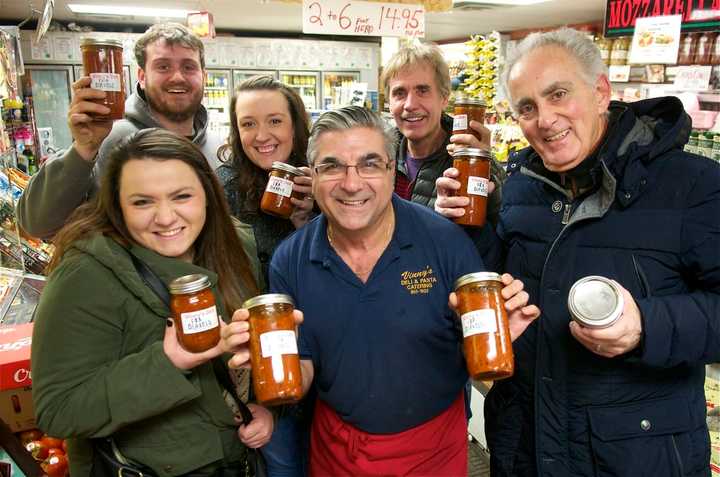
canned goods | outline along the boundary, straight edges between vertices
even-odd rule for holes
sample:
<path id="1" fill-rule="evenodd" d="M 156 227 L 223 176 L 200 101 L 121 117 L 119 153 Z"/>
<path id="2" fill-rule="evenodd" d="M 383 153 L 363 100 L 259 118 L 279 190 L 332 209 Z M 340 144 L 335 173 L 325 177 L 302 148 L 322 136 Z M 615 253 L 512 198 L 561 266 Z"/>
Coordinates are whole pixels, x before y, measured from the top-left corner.
<path id="1" fill-rule="evenodd" d="M 587 276 L 575 282 L 569 291 L 568 300 L 568 308 L 572 317 L 578 324 L 590 328 L 605 328 L 611 326 L 622 314 L 624 303 L 622 293 L 616 283 L 607 278 L 600 276 Z"/>

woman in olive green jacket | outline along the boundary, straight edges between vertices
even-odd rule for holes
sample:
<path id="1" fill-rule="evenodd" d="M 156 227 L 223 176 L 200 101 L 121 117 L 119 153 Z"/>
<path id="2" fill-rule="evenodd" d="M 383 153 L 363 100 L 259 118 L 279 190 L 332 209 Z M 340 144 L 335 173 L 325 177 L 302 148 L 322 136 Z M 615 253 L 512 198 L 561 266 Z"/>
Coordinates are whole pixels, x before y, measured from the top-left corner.
<path id="1" fill-rule="evenodd" d="M 256 448 L 268 442 L 272 431 L 272 416 L 264 407 L 249 404 L 255 419 L 248 425 L 239 425 L 226 402 L 227 395 L 218 381 L 212 360 L 227 364 L 221 344 L 203 353 L 188 353 L 179 345 L 166 304 L 140 279 L 129 254 L 141 259 L 165 284 L 182 275 L 200 273 L 209 276 L 220 315 L 225 319 L 258 289 L 249 258 L 256 255 L 243 246 L 231 221 L 221 187 L 200 151 L 184 138 L 164 130 L 152 129 L 138 132 L 123 143 L 111 157 L 97 199 L 78 210 L 56 238 L 56 250 L 46 288 L 38 306 L 32 346 L 33 395 L 39 428 L 52 435 L 69 439 L 69 456 L 72 477 L 90 476 L 93 456 L 92 438 L 111 437 L 125 457 L 152 469 L 158 476 L 213 476 L 236 475 L 243 465 L 245 446 Z"/>

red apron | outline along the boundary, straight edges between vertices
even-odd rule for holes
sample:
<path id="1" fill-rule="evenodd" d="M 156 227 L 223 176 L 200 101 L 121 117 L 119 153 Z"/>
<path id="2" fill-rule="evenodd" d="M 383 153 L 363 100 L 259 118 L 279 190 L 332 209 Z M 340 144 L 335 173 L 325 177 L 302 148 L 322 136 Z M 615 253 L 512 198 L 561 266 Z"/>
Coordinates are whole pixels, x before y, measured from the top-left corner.
<path id="1" fill-rule="evenodd" d="M 461 393 L 446 411 L 427 422 L 403 432 L 392 434 L 372 434 L 364 432 L 345 422 L 323 401 L 317 399 L 312 425 L 310 459 L 310 477 L 375 476 L 391 476 L 436 477 L 467 476 L 468 452 L 467 424 L 463 393 Z"/>

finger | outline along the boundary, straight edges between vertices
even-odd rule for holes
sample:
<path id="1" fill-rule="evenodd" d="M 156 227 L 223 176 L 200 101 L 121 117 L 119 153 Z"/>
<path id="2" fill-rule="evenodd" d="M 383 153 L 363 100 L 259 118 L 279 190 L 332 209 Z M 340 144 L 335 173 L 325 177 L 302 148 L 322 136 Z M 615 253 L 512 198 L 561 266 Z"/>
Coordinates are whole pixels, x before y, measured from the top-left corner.
<path id="1" fill-rule="evenodd" d="M 513 280 L 501 290 L 501 294 L 506 301 L 509 300 L 519 293 L 524 289 L 524 285 L 522 281 L 518 280 Z"/>
<path id="2" fill-rule="evenodd" d="M 228 362 L 228 366 L 233 369 L 244 368 L 251 368 L 250 357 L 250 351 L 247 349 L 242 349 L 234 353 L 233 357 L 230 358 Z"/>
<path id="3" fill-rule="evenodd" d="M 314 203 L 311 197 L 309 201 L 307 198 L 299 199 L 292 197 L 290 199 L 291 203 L 295 208 L 303 212 L 307 212 L 312 210 Z"/>
<path id="4" fill-rule="evenodd" d="M 248 321 L 249 317 L 249 311 L 246 309 L 240 308 L 235 311 L 232 316 L 232 322 Z"/>
<path id="5" fill-rule="evenodd" d="M 300 186 L 311 187 L 312 183 L 312 178 L 308 176 L 295 176 L 294 179 L 294 184 Z"/>
<path id="6" fill-rule="evenodd" d="M 536 319 L 540 316 L 541 312 L 541 311 L 538 306 L 534 305 L 528 305 L 521 308 L 521 313 L 527 318 L 532 320 Z"/>
<path id="7" fill-rule="evenodd" d="M 439 214 L 447 218 L 455 218 L 462 217 L 465 213 L 465 208 L 448 208 L 440 207 L 437 203 L 435 206 L 435 211 Z"/>
<path id="8" fill-rule="evenodd" d="M 302 166 L 297 168 L 306 176 L 311 179 L 311 169 L 307 166 Z"/>
<path id="9" fill-rule="evenodd" d="M 446 169 L 443 173 L 443 177 L 455 179 L 453 178 L 457 178 L 460 174 L 459 175 L 459 170 L 453 167 Z M 458 186 L 459 188 L 459 182 L 457 182 Z"/>
<path id="10" fill-rule="evenodd" d="M 491 141 L 491 133 L 489 129 L 485 127 L 483 123 L 479 122 L 480 121 L 470 120 L 469 127 L 476 132 L 477 132 L 480 137 L 479 142 L 485 149 L 489 148 Z"/>
<path id="11" fill-rule="evenodd" d="M 295 321 L 295 325 L 297 326 L 303 323 L 304 319 L 304 315 L 302 311 L 295 309 L 293 312 L 293 317 Z"/>
<path id="12" fill-rule="evenodd" d="M 107 115 L 111 112 L 109 108 L 101 104 L 89 101 L 84 100 L 79 102 L 72 104 L 69 110 L 69 114 L 80 113 L 103 115 Z"/>
<path id="13" fill-rule="evenodd" d="M 73 103 L 81 101 L 96 100 L 100 100 L 104 99 L 107 95 L 106 91 L 90 88 L 81 88 L 74 91 L 73 99 Z"/>
<path id="14" fill-rule="evenodd" d="M 82 76 L 76 81 L 72 83 L 71 88 L 74 90 L 85 88 L 89 87 L 91 83 L 91 78 L 88 76 Z"/>
<path id="15" fill-rule="evenodd" d="M 455 292 L 451 292 L 449 295 L 448 304 L 451 310 L 455 311 L 457 314 L 457 302 L 458 304 L 457 296 Z"/>
<path id="16" fill-rule="evenodd" d="M 527 305 L 529 298 L 528 292 L 521 291 L 505 302 L 505 307 L 508 312 L 513 312 Z"/>
<path id="17" fill-rule="evenodd" d="M 453 191 L 461 189 L 461 183 L 453 178 L 449 177 L 441 177 L 436 180 L 436 187 L 440 190 L 444 189 L 445 190 Z"/>
<path id="18" fill-rule="evenodd" d="M 456 146 L 463 146 L 475 148 L 481 148 L 482 144 L 475 135 L 471 134 L 457 134 L 450 137 L 450 142 Z"/>
<path id="19" fill-rule="evenodd" d="M 469 197 L 465 196 L 448 196 L 444 197 L 438 197 L 436 202 L 440 207 L 447 208 L 463 208 L 469 205 L 470 201 Z"/>

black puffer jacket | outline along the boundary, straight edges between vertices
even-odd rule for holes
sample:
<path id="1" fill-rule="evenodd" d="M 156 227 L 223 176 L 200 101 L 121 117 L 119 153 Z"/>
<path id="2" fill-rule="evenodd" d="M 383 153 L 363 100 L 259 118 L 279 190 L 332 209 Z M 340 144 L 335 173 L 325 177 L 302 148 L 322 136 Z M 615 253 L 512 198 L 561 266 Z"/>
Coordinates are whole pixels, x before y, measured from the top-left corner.
<path id="1" fill-rule="evenodd" d="M 532 149 L 526 149 L 510 164 L 497 231 L 506 251 L 505 270 L 523 281 L 532 301 L 541 307 L 542 316 L 513 343 L 517 371 L 513 378 L 495 383 L 485 405 L 486 426 L 494 476 L 600 477 L 634 477 L 709 476 L 709 444 L 704 395 L 704 364 L 720 360 L 720 166 L 711 160 L 683 152 L 690 130 L 690 121 L 677 98 L 658 98 L 629 104 L 612 102 L 609 134 L 598 154 L 595 171 L 600 179 L 595 191 L 576 199 L 542 172 L 542 161 Z M 641 313 L 643 330 L 641 345 L 629 354 L 610 359 L 591 353 L 569 334 L 568 290 L 578 278 L 598 274 L 615 280 L 631 293 Z"/>

